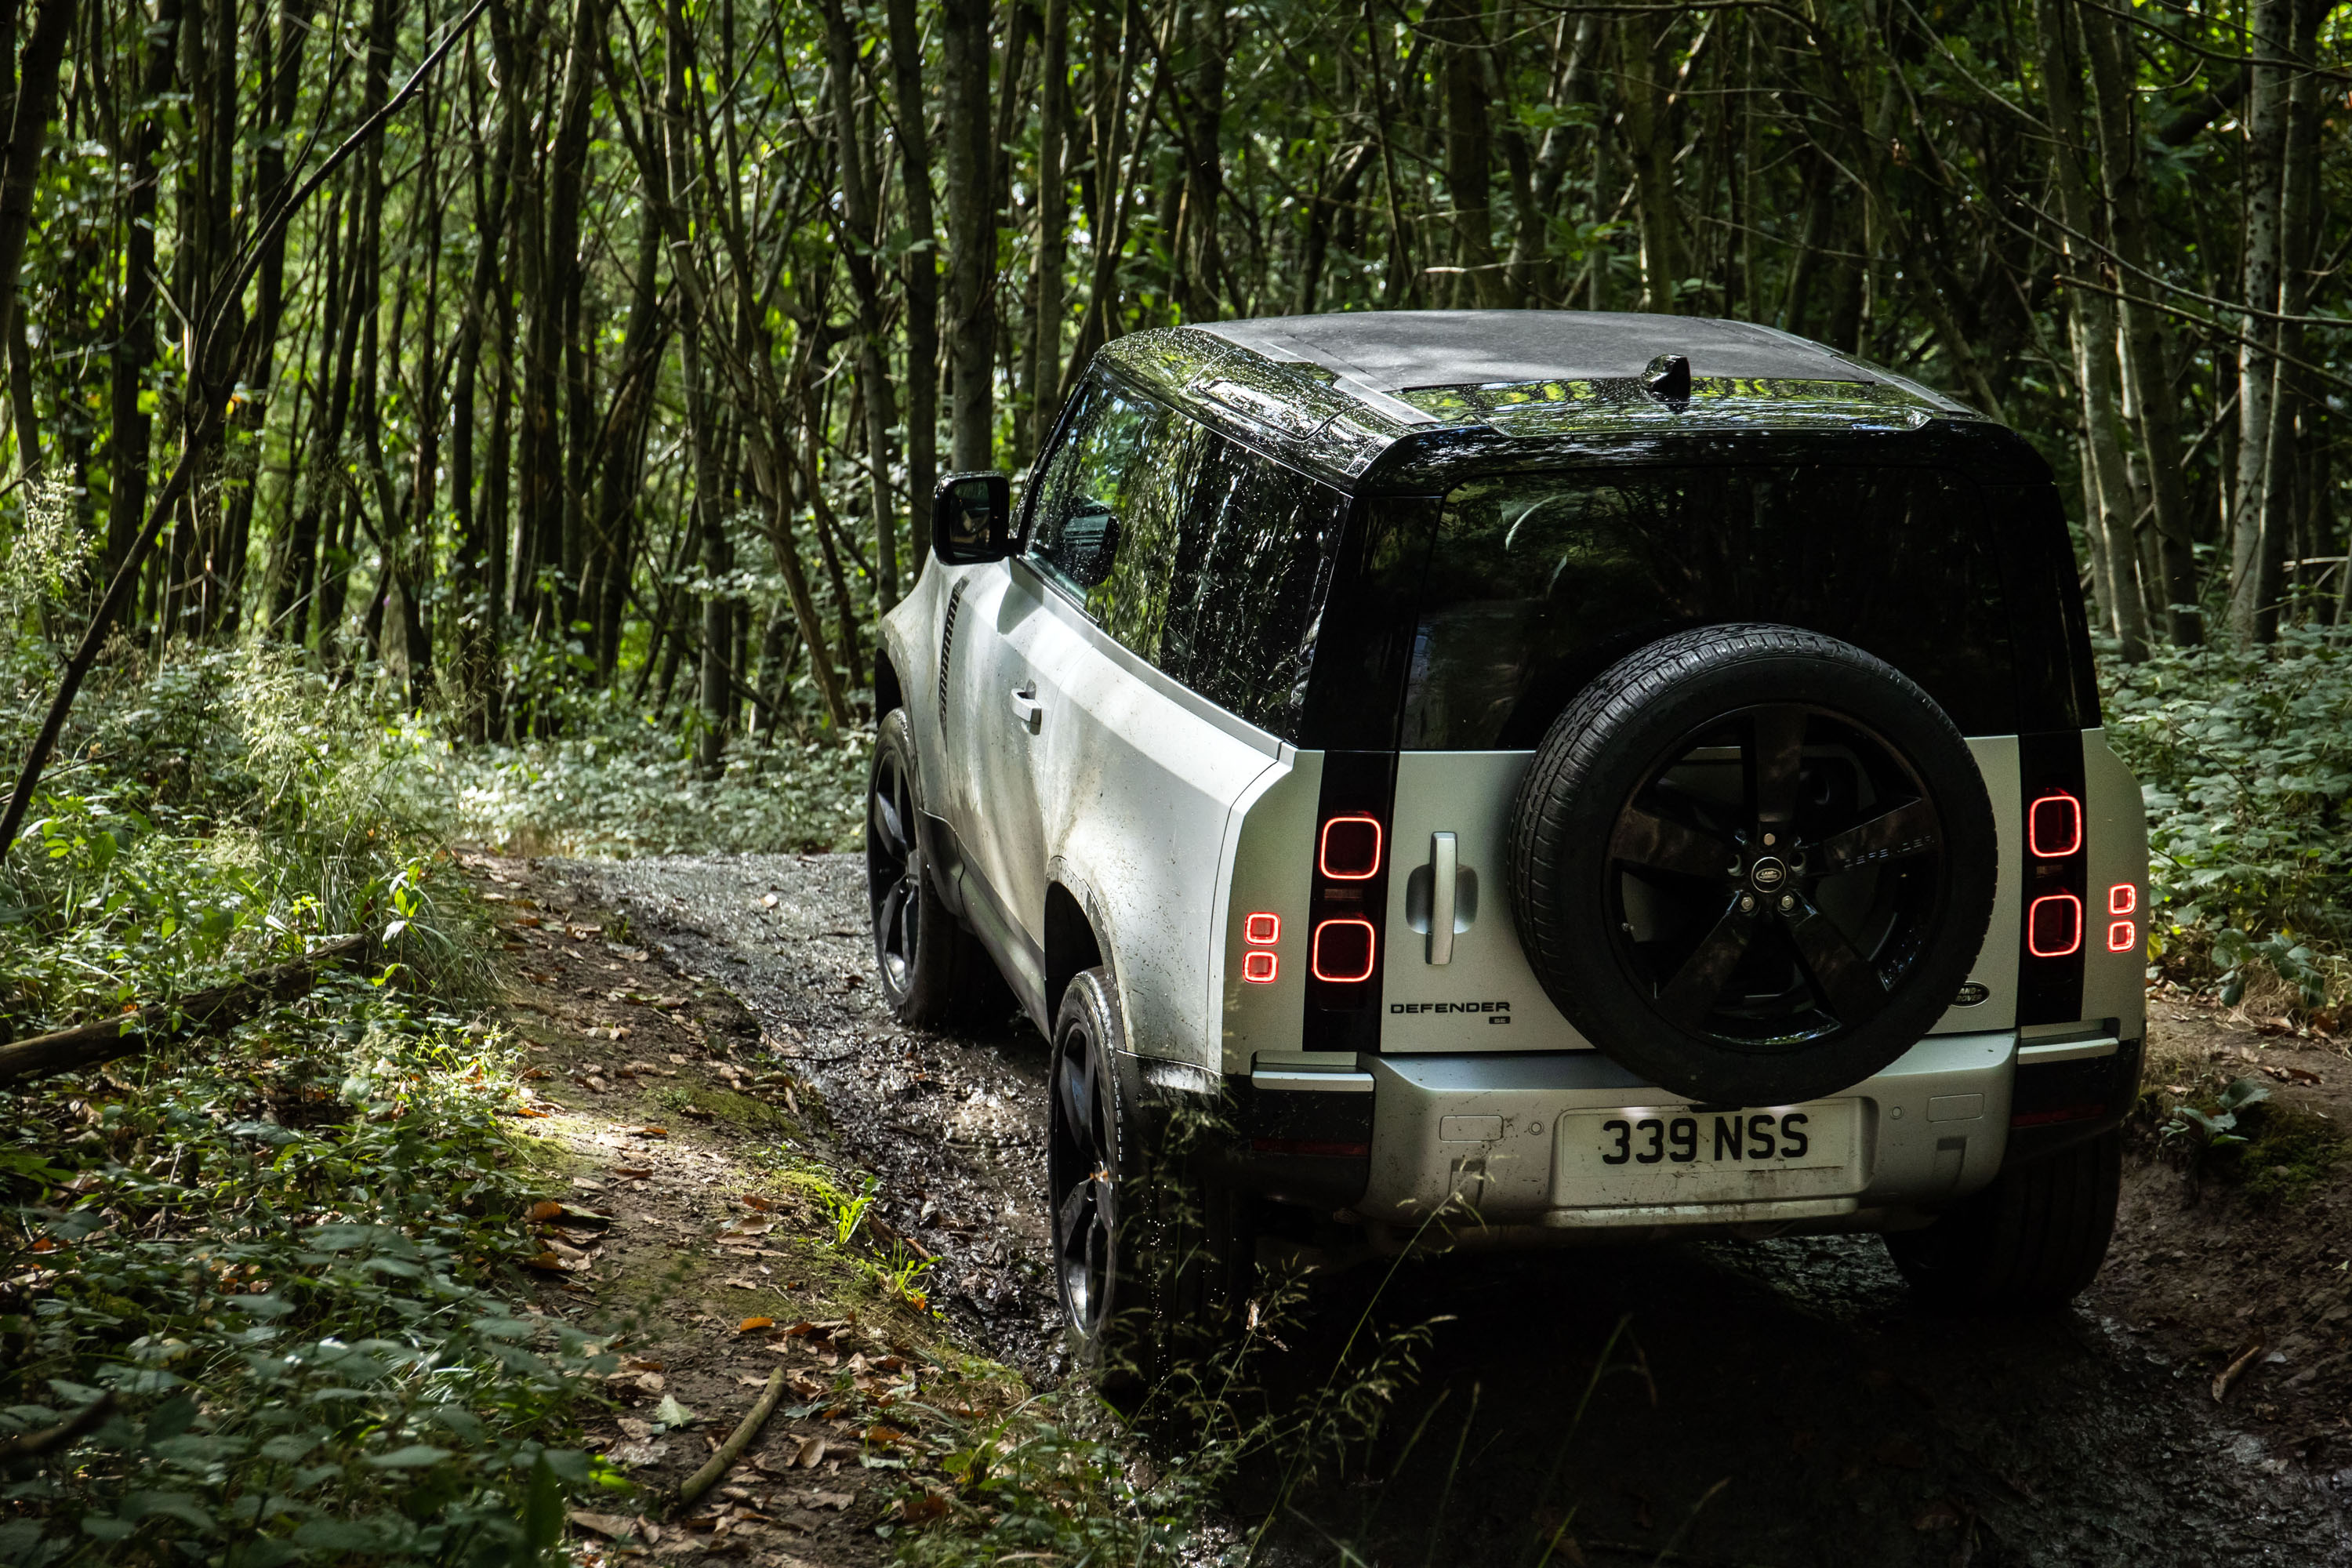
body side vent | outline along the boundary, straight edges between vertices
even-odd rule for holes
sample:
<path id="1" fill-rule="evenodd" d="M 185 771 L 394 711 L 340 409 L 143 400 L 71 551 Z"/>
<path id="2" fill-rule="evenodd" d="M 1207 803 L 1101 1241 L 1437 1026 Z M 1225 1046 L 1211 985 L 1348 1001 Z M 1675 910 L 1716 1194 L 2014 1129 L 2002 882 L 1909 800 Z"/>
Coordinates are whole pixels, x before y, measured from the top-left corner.
<path id="1" fill-rule="evenodd" d="M 940 732 L 943 740 L 947 731 L 947 715 L 952 648 L 958 616 L 966 584 L 959 581 L 951 591 L 945 615 L 941 634 L 937 684 L 937 700 Z"/>

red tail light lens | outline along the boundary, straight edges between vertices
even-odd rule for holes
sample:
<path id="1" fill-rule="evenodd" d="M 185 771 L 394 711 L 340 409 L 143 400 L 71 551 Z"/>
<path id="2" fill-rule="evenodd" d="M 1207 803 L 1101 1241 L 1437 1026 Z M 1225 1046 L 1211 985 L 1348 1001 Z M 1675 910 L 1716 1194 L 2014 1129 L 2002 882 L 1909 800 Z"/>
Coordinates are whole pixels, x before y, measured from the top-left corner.
<path id="1" fill-rule="evenodd" d="M 2058 858 L 2074 854 L 2082 848 L 2083 836 L 2082 805 L 2076 797 L 2063 792 L 2046 795 L 2034 801 L 2029 808 L 2029 843 L 2034 856 L 2043 858 Z"/>
<path id="2" fill-rule="evenodd" d="M 1270 946 L 1278 942 L 1280 931 L 1280 920 L 1277 914 L 1270 912 L 1254 912 L 1246 915 L 1244 921 L 1244 941 L 1251 945 Z"/>
<path id="3" fill-rule="evenodd" d="M 1278 961 L 1276 953 L 1267 951 L 1253 951 L 1244 953 L 1243 976 L 1244 981 L 1256 984 L 1273 984 L 1277 977 Z"/>
<path id="4" fill-rule="evenodd" d="M 2057 893 L 2036 899 L 2029 908 L 2027 919 L 2027 944 L 2029 952 L 2036 958 L 2062 958 L 2079 951 L 2083 939 L 2084 909 L 2081 899 L 2071 893 Z"/>
<path id="5" fill-rule="evenodd" d="M 1328 879 L 1343 881 L 1366 880 L 1377 876 L 1381 865 L 1381 828 L 1379 820 L 1370 816 L 1355 815 L 1333 817 L 1323 825 L 1318 848 L 1318 870 Z"/>
<path id="6" fill-rule="evenodd" d="M 2126 883 L 2115 885 L 2110 889 L 2108 898 L 2108 913 L 2118 916 L 2133 914 L 2137 908 L 2137 885 Z"/>
<path id="7" fill-rule="evenodd" d="M 2107 935 L 2107 949 L 2112 952 L 2124 952 L 2131 951 L 2137 944 L 2136 922 L 2130 920 L 2119 920 L 2111 922 Z"/>
<path id="8" fill-rule="evenodd" d="M 1359 918 L 1327 919 L 1316 927 L 1312 939 L 1311 972 L 1316 979 L 1328 983 L 1356 983 L 1369 979 L 1374 970 L 1375 931 L 1370 921 Z"/>

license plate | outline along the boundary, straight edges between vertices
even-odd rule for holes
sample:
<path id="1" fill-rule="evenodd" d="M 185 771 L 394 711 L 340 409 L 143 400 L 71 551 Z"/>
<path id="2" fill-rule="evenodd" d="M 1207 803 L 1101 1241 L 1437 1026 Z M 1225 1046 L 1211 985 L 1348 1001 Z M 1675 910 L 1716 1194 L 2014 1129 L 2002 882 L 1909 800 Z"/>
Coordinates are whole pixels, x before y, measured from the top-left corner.
<path id="1" fill-rule="evenodd" d="M 1833 1100 L 1762 1110 L 1715 1112 L 1674 1106 L 1616 1109 L 1567 1113 L 1557 1122 L 1552 1202 L 1560 1206 L 1748 1202 L 1832 1195 L 1860 1188 L 1857 1101 Z"/>

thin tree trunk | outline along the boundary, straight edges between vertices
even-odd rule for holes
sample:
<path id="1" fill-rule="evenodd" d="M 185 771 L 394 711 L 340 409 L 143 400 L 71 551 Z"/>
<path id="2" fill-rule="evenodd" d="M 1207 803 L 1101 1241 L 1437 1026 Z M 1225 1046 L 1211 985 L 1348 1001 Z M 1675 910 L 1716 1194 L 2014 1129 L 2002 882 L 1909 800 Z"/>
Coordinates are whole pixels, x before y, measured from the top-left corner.
<path id="1" fill-rule="evenodd" d="M 1041 54 L 1041 100 L 1039 112 L 1037 286 L 1029 375 L 1032 401 L 1032 450 L 1045 452 L 1058 416 L 1062 369 L 1062 326 L 1067 224 L 1067 179 L 1065 165 L 1066 132 L 1069 116 L 1069 0 L 1045 0 Z"/>
<path id="2" fill-rule="evenodd" d="M 28 475 L 41 468 L 37 414 L 32 398 L 28 341 L 23 330 L 16 284 L 31 217 L 33 197 L 44 160 L 42 155 L 48 123 L 56 110 L 60 66 L 76 25 L 77 0 L 37 0 L 33 25 L 20 57 L 5 174 L 0 180 L 0 324 L 11 359 L 12 404 L 21 474 Z"/>
<path id="3" fill-rule="evenodd" d="M 844 258 L 856 300 L 859 326 L 859 381 L 866 417 L 866 452 L 871 518 L 877 548 L 879 607 L 885 614 L 898 603 L 895 521 L 889 481 L 895 397 L 885 357 L 883 312 L 875 259 L 878 231 L 873 169 L 856 110 L 857 45 L 839 0 L 820 0 L 826 31 L 842 201 Z"/>
<path id="4" fill-rule="evenodd" d="M 2117 395 L 2116 321 L 2111 300 L 2091 288 L 2076 287 L 2067 292 L 2068 327 L 2089 471 L 2084 526 L 2092 549 L 2099 553 L 2107 587 L 2105 607 L 2126 662 L 2147 658 L 2144 605 L 2132 541 L 2136 510 L 2122 444 Z M 2035 9 L 2049 119 L 2055 135 L 2054 180 L 2064 221 L 2075 236 L 2091 234 L 2095 218 L 2084 153 L 2080 76 L 2066 43 L 2063 0 L 2038 0 Z M 2082 241 L 2069 239 L 2066 246 L 2072 277 L 2095 279 L 2096 259 L 2082 253 Z"/>
<path id="5" fill-rule="evenodd" d="M 904 205 L 914 244 L 904 258 L 908 458 L 911 576 L 919 580 L 930 552 L 931 502 L 938 474 L 939 244 L 932 196 L 929 141 L 926 122 L 928 109 L 922 77 L 921 34 L 916 16 L 916 0 L 887 0 Z"/>
<path id="6" fill-rule="evenodd" d="M 2180 468 L 2180 443 L 2159 312 L 2128 298 L 2120 302 L 2124 367 L 2144 451 L 2169 638 L 2178 646 L 2193 646 L 2202 640 L 2189 498 Z M 2126 22 L 2085 5 L 2078 11 L 2097 111 L 2101 171 L 2108 204 L 2111 243 L 2128 274 L 2149 266 L 2147 202 Z"/>
<path id="7" fill-rule="evenodd" d="M 944 110 L 950 279 L 948 347 L 950 371 L 951 462 L 958 470 L 983 470 L 992 464 L 992 376 L 994 315 L 990 287 L 995 258 L 995 228 L 992 195 L 992 151 L 989 146 L 989 0 L 940 0 L 941 31 L 945 55 Z"/>
<path id="8" fill-rule="evenodd" d="M 2247 313 L 2239 322 L 2239 445 L 2231 510 L 2231 631 L 2241 647 L 2267 640 L 2274 629 L 2275 576 L 2264 565 L 2280 553 L 2264 533 L 2272 514 L 2268 503 L 2278 329 L 2268 319 Z M 2252 310 L 2273 310 L 2280 290 L 2280 212 L 2288 114 L 2287 62 L 2295 0 L 2252 0 L 2251 33 L 2252 65 L 2243 174 L 2246 206 L 2241 295 Z"/>

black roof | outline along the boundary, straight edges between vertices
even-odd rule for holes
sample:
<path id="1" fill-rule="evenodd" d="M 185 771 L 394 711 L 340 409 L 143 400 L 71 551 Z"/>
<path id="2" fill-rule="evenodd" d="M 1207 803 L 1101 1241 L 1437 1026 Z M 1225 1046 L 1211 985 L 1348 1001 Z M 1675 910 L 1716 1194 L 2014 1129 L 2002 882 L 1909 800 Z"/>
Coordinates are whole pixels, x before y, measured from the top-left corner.
<path id="1" fill-rule="evenodd" d="M 1198 330 L 1272 359 L 1307 362 L 1384 393 L 1440 385 L 1635 379 L 1659 354 L 1680 354 L 1689 359 L 1693 376 L 1872 382 L 1885 379 L 1830 350 L 1775 329 L 1723 320 L 1652 314 L 1549 310 L 1449 310 L 1445 311 L 1370 311 L 1260 319 L 1204 325 Z"/>
<path id="2" fill-rule="evenodd" d="M 1885 436 L 1974 426 L 1965 445 L 1981 459 L 2000 455 L 2047 474 L 2024 444 L 1958 402 L 1912 381 L 1793 335 L 1747 322 L 1665 315 L 1539 310 L 1370 311 L 1260 319 L 1149 331 L 1117 339 L 1102 351 L 1101 363 L 1206 423 L 1348 489 L 1410 469 L 1552 460 L 1669 441 L 1680 454 L 1694 437 L 1720 450 L 1785 448 L 1797 432 L 1845 442 L 1862 437 L 1884 456 Z M 1669 400 L 1651 394 L 1642 377 L 1655 359 L 1671 353 L 1689 360 L 1690 396 Z"/>

